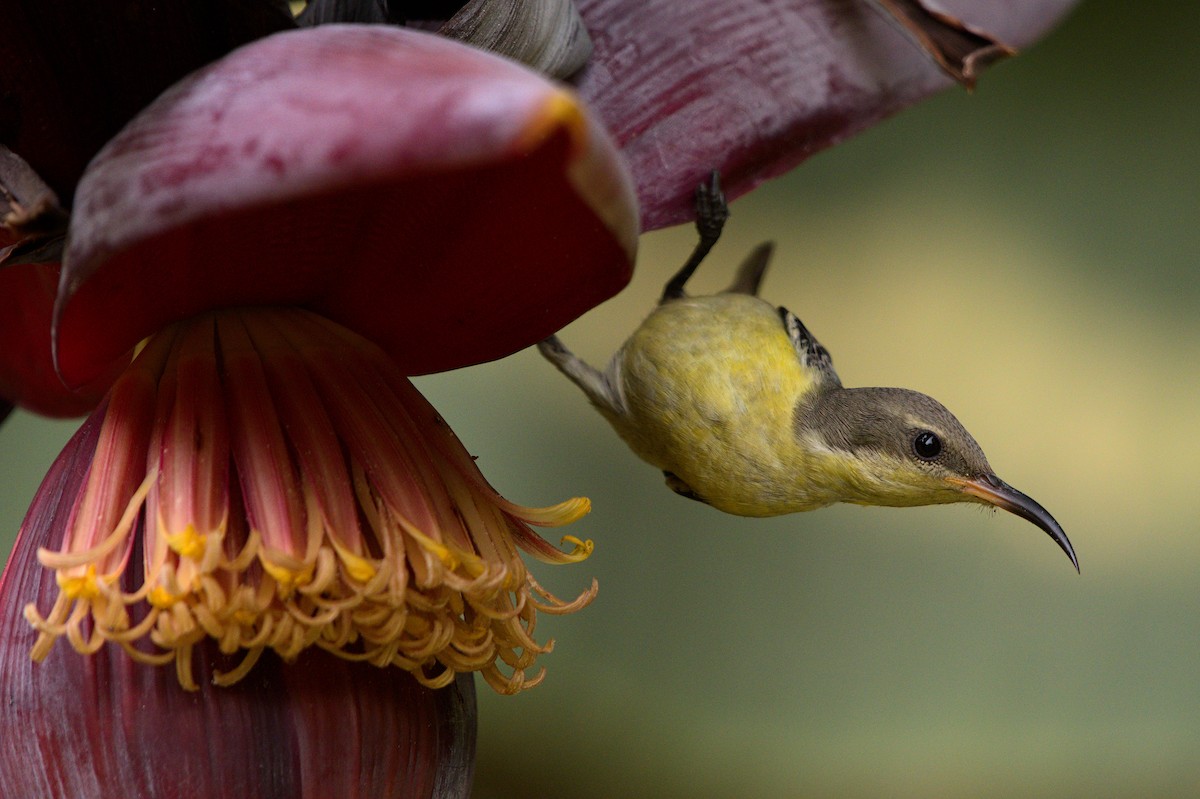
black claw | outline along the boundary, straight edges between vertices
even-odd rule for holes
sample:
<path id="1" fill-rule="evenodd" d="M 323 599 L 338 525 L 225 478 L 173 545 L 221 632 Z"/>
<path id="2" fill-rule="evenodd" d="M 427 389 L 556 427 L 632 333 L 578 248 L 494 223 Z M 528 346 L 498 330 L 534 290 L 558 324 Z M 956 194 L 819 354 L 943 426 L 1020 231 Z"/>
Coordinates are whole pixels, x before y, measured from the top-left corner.
<path id="1" fill-rule="evenodd" d="M 702 243 L 707 242 L 710 249 L 719 238 L 730 212 L 721 188 L 719 172 L 714 170 L 707 184 L 701 183 L 695 192 L 696 227 Z"/>

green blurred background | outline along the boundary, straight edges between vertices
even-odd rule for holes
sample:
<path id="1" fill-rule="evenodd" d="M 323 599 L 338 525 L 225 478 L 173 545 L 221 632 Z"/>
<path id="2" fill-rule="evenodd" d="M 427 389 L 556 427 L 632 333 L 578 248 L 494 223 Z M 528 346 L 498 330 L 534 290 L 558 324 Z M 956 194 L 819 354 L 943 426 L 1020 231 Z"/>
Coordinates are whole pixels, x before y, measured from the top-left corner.
<path id="1" fill-rule="evenodd" d="M 916 387 L 944 401 L 978 438 L 1001 476 L 1052 510 L 1081 556 L 1080 577 L 1046 535 L 1015 517 L 966 506 L 902 510 L 841 507 L 771 520 L 735 519 L 670 494 L 656 471 L 635 459 L 574 388 L 530 350 L 498 363 L 418 381 L 505 494 L 529 505 L 587 493 L 595 508 L 580 528 L 598 547 L 585 564 L 537 570 L 548 588 L 572 596 L 598 576 L 601 596 L 573 618 L 544 617 L 538 631 L 558 639 L 545 685 L 518 697 L 496 697 L 481 683 L 477 797 L 1174 797 L 1200 794 L 1200 536 L 1197 531 L 1200 460 L 1200 278 L 1200 91 L 1193 62 L 1200 40 L 1194 3 L 1087 1 L 1045 41 L 987 74 L 974 96 L 952 90 L 827 153 L 735 204 L 725 237 L 692 288 L 720 289 L 743 254 L 764 237 L 779 243 L 763 295 L 794 310 L 832 352 L 845 384 Z M 603 364 L 643 316 L 694 241 L 690 229 L 646 236 L 637 276 L 628 291 L 565 330 L 562 338 L 596 365 Z M 0 433 L 4 552 L 43 473 L 74 426 L 18 415 Z"/>

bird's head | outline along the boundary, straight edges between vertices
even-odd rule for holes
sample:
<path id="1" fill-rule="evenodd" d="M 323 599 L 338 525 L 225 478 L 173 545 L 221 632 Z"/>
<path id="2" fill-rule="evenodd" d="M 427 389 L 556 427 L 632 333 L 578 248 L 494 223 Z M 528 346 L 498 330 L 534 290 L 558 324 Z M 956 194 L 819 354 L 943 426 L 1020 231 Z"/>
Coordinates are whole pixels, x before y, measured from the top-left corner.
<path id="1" fill-rule="evenodd" d="M 841 500 L 868 505 L 911 506 L 960 502 L 976 502 L 1009 511 L 1041 528 L 1061 547 L 1078 570 L 1078 562 L 1068 538 L 1053 517 L 1036 501 L 1005 483 L 995 474 L 975 439 L 948 409 L 935 399 L 915 391 L 892 388 L 844 388 L 832 386 L 802 401 L 795 410 L 795 431 L 810 452 L 821 453 L 818 466 Z"/>

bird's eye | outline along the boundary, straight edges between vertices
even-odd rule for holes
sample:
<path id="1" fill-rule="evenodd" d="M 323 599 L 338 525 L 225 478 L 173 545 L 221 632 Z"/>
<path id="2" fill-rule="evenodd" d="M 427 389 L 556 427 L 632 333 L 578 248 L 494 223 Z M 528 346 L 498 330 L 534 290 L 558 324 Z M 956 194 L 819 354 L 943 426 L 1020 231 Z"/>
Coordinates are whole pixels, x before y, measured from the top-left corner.
<path id="1" fill-rule="evenodd" d="M 913 451 L 920 458 L 924 460 L 931 460 L 937 457 L 942 451 L 942 443 L 937 435 L 929 431 L 918 432 L 913 440 Z"/>

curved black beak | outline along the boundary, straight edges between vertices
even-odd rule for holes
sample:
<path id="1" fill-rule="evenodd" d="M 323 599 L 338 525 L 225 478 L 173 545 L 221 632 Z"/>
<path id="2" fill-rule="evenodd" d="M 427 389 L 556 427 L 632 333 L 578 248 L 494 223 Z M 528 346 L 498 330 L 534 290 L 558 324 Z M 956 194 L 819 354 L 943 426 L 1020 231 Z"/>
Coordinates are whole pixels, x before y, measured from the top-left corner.
<path id="1" fill-rule="evenodd" d="M 1079 573 L 1079 564 L 1071 543 L 1061 527 L 1048 511 L 1033 499 L 1010 486 L 994 475 L 986 475 L 976 480 L 953 480 L 963 492 L 979 499 L 986 503 L 1010 512 L 1034 524 L 1046 532 L 1068 556 Z"/>

